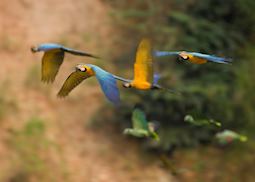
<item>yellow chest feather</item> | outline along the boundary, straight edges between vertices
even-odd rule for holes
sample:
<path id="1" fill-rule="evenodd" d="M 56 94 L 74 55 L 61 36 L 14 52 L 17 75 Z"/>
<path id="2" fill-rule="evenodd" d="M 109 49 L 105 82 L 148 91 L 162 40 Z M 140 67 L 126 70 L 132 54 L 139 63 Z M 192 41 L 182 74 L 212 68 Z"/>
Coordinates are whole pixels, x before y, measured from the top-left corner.
<path id="1" fill-rule="evenodd" d="M 132 87 L 138 89 L 142 90 L 146 90 L 151 89 L 151 87 L 152 85 L 148 82 L 135 81 L 131 83 Z"/>
<path id="2" fill-rule="evenodd" d="M 190 56 L 189 57 L 189 61 L 195 64 L 203 64 L 207 62 L 207 60 L 201 58 Z"/>

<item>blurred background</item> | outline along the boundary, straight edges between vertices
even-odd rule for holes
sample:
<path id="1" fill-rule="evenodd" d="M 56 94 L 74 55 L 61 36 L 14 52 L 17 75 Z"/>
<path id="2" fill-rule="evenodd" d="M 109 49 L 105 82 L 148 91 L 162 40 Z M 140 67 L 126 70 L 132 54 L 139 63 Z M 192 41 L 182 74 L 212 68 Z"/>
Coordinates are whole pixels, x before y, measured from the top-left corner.
<path id="1" fill-rule="evenodd" d="M 255 116 L 255 75 L 253 71 L 255 67 L 255 0 L 249 0 L 185 0 L 136 1 L 106 0 L 78 0 L 74 2 L 66 0 L 46 0 L 42 1 L 22 0 L 0 0 L 0 54 L 1 58 L 0 85 L 0 182 L 51 181 L 75 181 L 101 182 L 158 181 L 162 182 L 177 181 L 253 181 L 255 176 L 255 146 L 254 142 Z M 105 99 L 95 78 L 87 80 L 73 91 L 67 99 L 59 99 L 55 96 L 62 84 L 77 63 L 92 63 L 121 76 L 132 78 L 135 53 L 138 43 L 144 37 L 149 37 L 153 44 L 153 49 L 174 51 L 183 50 L 200 52 L 227 57 L 235 59 L 232 65 L 209 64 L 201 65 L 194 65 L 180 61 L 176 58 L 159 58 L 155 60 L 155 70 L 162 75 L 160 85 L 181 90 L 185 96 L 179 96 L 160 91 L 144 92 L 120 87 L 122 103 L 117 109 Z M 40 82 L 41 54 L 32 54 L 29 47 L 46 42 L 54 42 L 99 55 L 105 59 L 96 60 L 68 55 L 53 85 L 46 85 Z M 122 135 L 123 129 L 130 126 L 132 112 L 135 106 L 142 108 L 150 120 L 158 121 L 160 127 L 158 131 L 161 141 L 156 143 L 148 139 L 137 139 Z M 214 136 L 217 131 L 210 127 L 194 127 L 184 122 L 184 117 L 188 114 L 200 119 L 213 119 L 222 123 L 222 130 L 227 128 L 249 137 L 248 142 L 219 147 L 215 141 Z"/>

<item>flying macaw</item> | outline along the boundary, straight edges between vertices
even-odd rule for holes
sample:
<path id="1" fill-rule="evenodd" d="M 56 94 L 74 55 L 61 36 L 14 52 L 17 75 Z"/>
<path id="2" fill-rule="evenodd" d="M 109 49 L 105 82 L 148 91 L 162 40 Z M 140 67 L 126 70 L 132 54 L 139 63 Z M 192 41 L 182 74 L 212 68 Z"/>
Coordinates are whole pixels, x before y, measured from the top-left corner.
<path id="1" fill-rule="evenodd" d="M 141 138 L 149 138 L 149 137 L 155 140 L 159 141 L 159 137 L 157 133 L 155 131 L 155 126 L 152 122 L 148 122 L 146 119 L 145 113 L 141 110 L 139 109 L 135 109 L 132 114 L 132 127 L 134 128 L 126 128 L 123 133 L 126 135 L 130 135 Z"/>
<path id="2" fill-rule="evenodd" d="M 102 69 L 97 66 L 90 64 L 78 64 L 75 68 L 76 68 L 76 70 L 70 74 L 68 78 L 65 81 L 62 87 L 58 93 L 59 98 L 60 97 L 64 97 L 68 95 L 71 91 L 72 90 L 84 80 L 90 77 L 95 76 L 96 76 L 97 79 L 101 87 L 101 88 L 105 95 L 112 103 L 117 104 L 120 102 L 120 96 L 115 77 L 110 73 Z"/>
<path id="3" fill-rule="evenodd" d="M 124 82 L 123 86 L 128 88 L 132 87 L 138 89 L 144 90 L 153 89 L 164 89 L 171 92 L 176 92 L 169 89 L 164 88 L 157 84 L 159 77 L 158 73 L 153 75 L 152 59 L 151 52 L 151 48 L 149 40 L 145 39 L 140 43 L 136 56 L 136 61 L 134 67 L 134 80 L 131 80 L 120 77 L 105 71 L 97 66 L 90 64 L 78 64 L 75 71 L 69 75 L 58 94 L 58 96 L 63 97 L 67 96 L 72 90 L 84 80 L 92 76 L 96 75 L 97 78 L 105 95 L 109 100 L 115 104 L 119 102 L 119 91 L 116 85 L 116 80 Z"/>
<path id="4" fill-rule="evenodd" d="M 123 85 L 126 88 L 134 88 L 142 90 L 159 89 L 163 89 L 171 92 L 175 92 L 175 91 L 161 87 L 157 82 L 158 82 L 159 76 L 158 74 L 154 74 L 153 69 L 153 63 L 150 40 L 146 39 L 143 39 L 140 43 L 137 50 L 136 55 L 136 60 L 134 64 L 134 79 L 132 80 L 123 79 L 123 78 L 115 76 L 115 78 L 124 82 Z"/>
<path id="5" fill-rule="evenodd" d="M 186 115 L 184 119 L 184 121 L 189 123 L 195 126 L 202 126 L 213 125 L 219 127 L 221 127 L 221 123 L 213 120 L 214 119 L 208 119 L 210 120 L 204 119 L 195 120 L 191 115 Z"/>
<path id="6" fill-rule="evenodd" d="M 188 52 L 184 51 L 178 52 L 158 51 L 154 51 L 154 55 L 155 57 L 172 56 L 178 56 L 183 60 L 189 61 L 190 62 L 194 64 L 203 64 L 209 62 L 213 62 L 217 63 L 228 64 L 232 62 L 232 59 L 229 58 L 219 57 L 211 55 L 194 52 Z"/>
<path id="7" fill-rule="evenodd" d="M 65 52 L 70 53 L 74 55 L 91 57 L 94 58 L 98 58 L 98 57 L 91 54 L 87 53 L 81 51 L 68 48 L 58 44 L 52 43 L 47 43 L 43 44 L 38 45 L 40 46 L 30 48 L 33 53 L 41 51 L 45 52 L 42 59 L 42 81 L 47 83 L 51 83 L 54 82 L 56 76 L 62 63 L 63 63 L 64 57 Z"/>
<path id="8" fill-rule="evenodd" d="M 215 136 L 219 144 L 223 146 L 234 142 L 234 141 L 238 141 L 245 142 L 247 141 L 247 137 L 243 135 L 241 135 L 233 131 L 229 130 L 224 130 L 224 131 L 217 133 L 216 136 Z"/>

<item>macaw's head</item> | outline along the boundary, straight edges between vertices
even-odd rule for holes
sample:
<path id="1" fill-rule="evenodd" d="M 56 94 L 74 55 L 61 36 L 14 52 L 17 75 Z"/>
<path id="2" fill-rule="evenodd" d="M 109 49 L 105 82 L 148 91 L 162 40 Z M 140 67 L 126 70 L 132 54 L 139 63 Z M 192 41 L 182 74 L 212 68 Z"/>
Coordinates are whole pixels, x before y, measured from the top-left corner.
<path id="1" fill-rule="evenodd" d="M 128 82 L 124 82 L 126 83 L 123 83 L 123 87 L 126 88 L 131 88 L 132 86 L 132 84 Z"/>
<path id="2" fill-rule="evenodd" d="M 87 74 L 91 76 L 94 75 L 94 72 L 91 67 L 85 64 L 79 64 L 75 67 L 76 71 L 79 71 L 89 73 Z"/>
<path id="3" fill-rule="evenodd" d="M 39 51 L 38 47 L 34 46 L 32 46 L 31 49 L 32 52 L 34 53 Z"/>
<path id="4" fill-rule="evenodd" d="M 186 53 L 188 52 L 182 51 L 179 55 L 181 59 L 186 60 L 190 59 L 189 58 L 189 55 Z"/>

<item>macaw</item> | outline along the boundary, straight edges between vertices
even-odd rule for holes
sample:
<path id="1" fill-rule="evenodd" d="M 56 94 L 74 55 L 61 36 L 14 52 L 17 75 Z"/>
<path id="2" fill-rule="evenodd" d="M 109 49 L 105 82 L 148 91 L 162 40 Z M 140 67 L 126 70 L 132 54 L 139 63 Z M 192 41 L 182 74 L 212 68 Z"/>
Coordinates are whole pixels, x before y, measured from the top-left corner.
<path id="1" fill-rule="evenodd" d="M 233 131 L 229 130 L 224 130 L 224 131 L 217 133 L 215 136 L 219 144 L 224 146 L 225 145 L 232 143 L 235 141 L 247 142 L 245 141 L 247 141 L 247 137 L 243 135 L 241 135 Z"/>
<path id="2" fill-rule="evenodd" d="M 194 52 L 188 52 L 184 51 L 178 52 L 158 51 L 154 51 L 154 55 L 155 57 L 172 56 L 177 56 L 181 58 L 183 60 L 188 61 L 194 64 L 203 64 L 209 62 L 213 62 L 225 64 L 228 64 L 232 62 L 232 59 L 229 58 L 219 57 L 211 55 Z"/>
<path id="3" fill-rule="evenodd" d="M 195 126 L 200 126 L 213 125 L 219 127 L 221 127 L 221 123 L 213 120 L 214 119 L 208 119 L 210 120 L 204 119 L 196 120 L 190 115 L 186 115 L 184 119 L 184 121 L 189 123 Z"/>
<path id="4" fill-rule="evenodd" d="M 146 39 L 143 39 L 140 43 L 137 50 L 136 55 L 136 60 L 134 64 L 134 78 L 133 80 L 129 80 L 121 78 L 116 76 L 116 79 L 120 80 L 124 82 L 123 85 L 126 88 L 134 88 L 142 90 L 158 89 L 162 89 L 166 90 L 170 92 L 174 92 L 176 91 L 164 88 L 157 84 L 160 75 L 154 74 L 153 69 L 153 63 L 150 40 Z"/>
<path id="5" fill-rule="evenodd" d="M 137 89 L 145 90 L 152 89 L 164 89 L 170 92 L 176 92 L 169 89 L 164 88 L 157 84 L 159 77 L 158 73 L 153 75 L 152 59 L 151 52 L 150 43 L 147 39 L 143 39 L 139 46 L 136 57 L 136 61 L 134 67 L 134 80 L 131 80 L 120 77 L 105 71 L 97 66 L 90 64 L 78 64 L 75 71 L 69 75 L 58 94 L 58 96 L 63 97 L 67 96 L 72 90 L 84 80 L 92 76 L 96 75 L 97 78 L 105 95 L 109 100 L 115 104 L 119 102 L 119 91 L 116 85 L 116 80 L 124 82 L 123 86 L 128 88 L 133 87 Z"/>
<path id="6" fill-rule="evenodd" d="M 149 137 L 157 141 L 159 141 L 159 137 L 157 133 L 155 131 L 155 124 L 154 126 L 153 122 L 148 122 L 146 119 L 145 113 L 141 110 L 139 109 L 135 109 L 132 114 L 132 127 L 134 128 L 126 128 L 123 132 L 123 134 L 128 135 L 130 135 L 141 138 L 149 138 Z"/>
<path id="7" fill-rule="evenodd" d="M 95 76 L 96 76 L 97 79 L 105 96 L 113 103 L 117 105 L 120 101 L 120 96 L 115 77 L 110 73 L 102 69 L 97 66 L 90 64 L 78 64 L 75 68 L 76 68 L 76 70 L 70 74 L 68 78 L 65 81 L 62 87 L 58 93 L 59 98 L 60 97 L 65 97 L 77 86 L 84 80 L 90 77 Z"/>
<path id="8" fill-rule="evenodd" d="M 44 53 L 42 60 L 42 70 L 41 68 L 42 76 L 42 81 L 47 83 L 51 83 L 54 82 L 56 76 L 62 63 L 63 63 L 64 57 L 65 52 L 70 53 L 74 55 L 91 57 L 94 58 L 98 58 L 98 57 L 91 54 L 87 53 L 81 51 L 68 48 L 58 44 L 52 43 L 47 43 L 43 44 L 40 44 L 40 45 L 36 47 L 32 46 L 31 51 L 35 53 L 36 52 L 43 51 Z"/>

